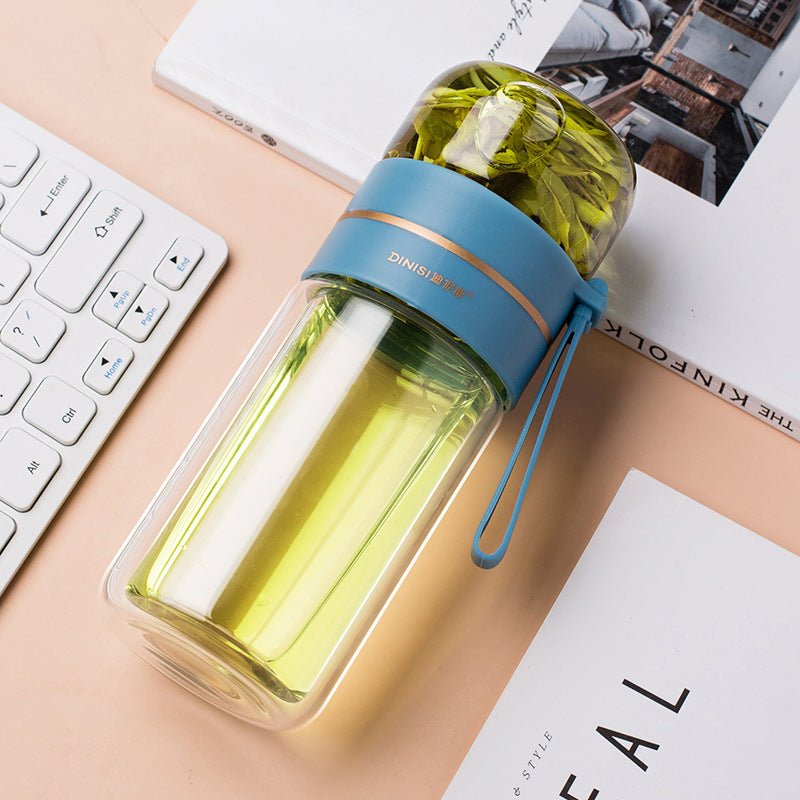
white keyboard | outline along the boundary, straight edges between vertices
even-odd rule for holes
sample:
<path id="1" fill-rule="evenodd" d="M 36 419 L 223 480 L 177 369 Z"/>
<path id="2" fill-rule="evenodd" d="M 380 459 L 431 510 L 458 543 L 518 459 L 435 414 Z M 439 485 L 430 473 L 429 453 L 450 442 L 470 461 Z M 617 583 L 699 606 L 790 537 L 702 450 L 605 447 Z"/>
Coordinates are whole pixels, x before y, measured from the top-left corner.
<path id="1" fill-rule="evenodd" d="M 222 238 L 9 109 L 0 105 L 0 592 L 3 591 L 226 261 L 227 249 Z"/>

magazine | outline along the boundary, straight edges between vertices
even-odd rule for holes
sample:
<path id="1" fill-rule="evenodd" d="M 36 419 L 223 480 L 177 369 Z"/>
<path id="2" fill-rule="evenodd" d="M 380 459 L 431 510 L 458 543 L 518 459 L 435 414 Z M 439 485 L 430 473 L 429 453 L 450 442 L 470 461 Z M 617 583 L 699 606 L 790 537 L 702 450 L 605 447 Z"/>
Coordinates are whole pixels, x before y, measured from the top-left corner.
<path id="1" fill-rule="evenodd" d="M 800 708 L 794 672 L 800 653 L 800 558 L 637 471 L 630 472 L 552 609 L 481 730 L 445 795 L 445 800 L 617 800 L 622 797 L 655 800 L 751 800 L 792 795 L 792 766 L 797 742 L 796 723 Z"/>

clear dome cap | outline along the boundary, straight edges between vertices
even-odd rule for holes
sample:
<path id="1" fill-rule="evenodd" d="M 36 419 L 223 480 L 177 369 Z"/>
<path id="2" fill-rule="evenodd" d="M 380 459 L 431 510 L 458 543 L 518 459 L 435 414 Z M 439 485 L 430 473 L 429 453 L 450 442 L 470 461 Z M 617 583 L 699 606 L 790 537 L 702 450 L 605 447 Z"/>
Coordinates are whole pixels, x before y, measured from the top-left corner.
<path id="1" fill-rule="evenodd" d="M 634 163 L 621 140 L 593 111 L 564 90 L 537 75 L 509 66 L 490 62 L 464 64 L 441 76 L 425 91 L 399 131 L 384 157 L 404 157 L 430 162 L 458 172 L 485 185 L 538 223 L 567 253 L 583 277 L 588 278 L 594 273 L 627 219 L 632 204 L 636 178 Z"/>

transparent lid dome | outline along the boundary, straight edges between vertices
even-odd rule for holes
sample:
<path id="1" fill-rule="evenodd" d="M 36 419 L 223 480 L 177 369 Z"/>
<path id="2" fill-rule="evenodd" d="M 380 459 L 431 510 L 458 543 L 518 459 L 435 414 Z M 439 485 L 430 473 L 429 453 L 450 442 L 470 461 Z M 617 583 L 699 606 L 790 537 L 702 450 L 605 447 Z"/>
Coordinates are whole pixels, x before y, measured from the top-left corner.
<path id="1" fill-rule="evenodd" d="M 399 131 L 384 157 L 404 157 L 430 162 L 456 171 L 487 186 L 539 224 L 566 252 L 585 279 L 594 273 L 629 215 L 635 186 L 635 166 L 622 141 L 593 111 L 559 87 L 534 74 L 509 66 L 490 62 L 464 64 L 441 76 L 425 91 Z"/>

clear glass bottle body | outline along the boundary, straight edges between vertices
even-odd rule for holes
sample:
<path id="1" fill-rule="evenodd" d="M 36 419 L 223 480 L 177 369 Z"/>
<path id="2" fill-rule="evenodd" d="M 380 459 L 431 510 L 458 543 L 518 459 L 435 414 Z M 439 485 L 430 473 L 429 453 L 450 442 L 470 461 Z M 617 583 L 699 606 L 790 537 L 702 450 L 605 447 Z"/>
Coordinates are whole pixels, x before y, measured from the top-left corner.
<path id="1" fill-rule="evenodd" d="M 333 280 L 303 281 L 287 299 L 109 569 L 104 588 L 123 636 L 141 656 L 190 690 L 239 717 L 273 729 L 289 727 L 311 718 L 323 705 L 498 422 L 503 404 L 490 376 L 463 347 L 427 319 L 371 290 Z"/>

